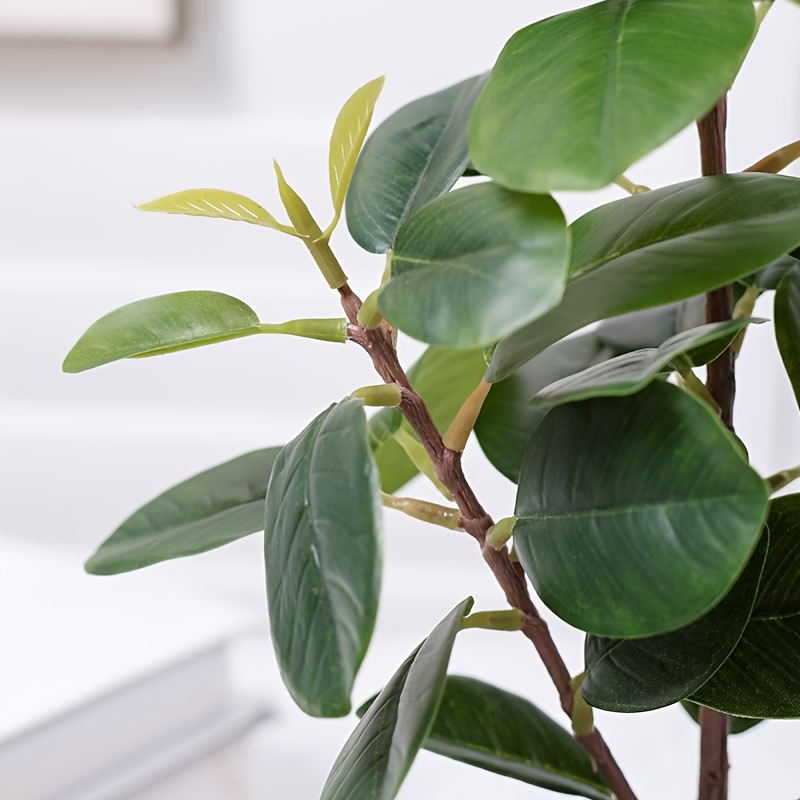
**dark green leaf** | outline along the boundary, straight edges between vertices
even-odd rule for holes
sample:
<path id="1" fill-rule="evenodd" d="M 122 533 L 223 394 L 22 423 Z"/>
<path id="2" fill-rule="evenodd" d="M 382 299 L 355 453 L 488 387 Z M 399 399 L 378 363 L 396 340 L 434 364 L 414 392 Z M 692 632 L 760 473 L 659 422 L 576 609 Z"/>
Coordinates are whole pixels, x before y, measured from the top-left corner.
<path id="1" fill-rule="evenodd" d="M 569 733 L 526 699 L 483 682 L 468 677 L 450 676 L 432 729 L 424 745 L 427 750 L 506 776 L 555 791 L 601 800 L 608 798 L 610 793 L 599 776 L 593 772 L 591 763 L 584 750 Z"/>
<path id="2" fill-rule="evenodd" d="M 381 516 L 377 474 L 370 451 L 364 411 L 361 402 L 350 397 L 324 411 L 276 457 L 266 497 L 265 550 L 267 589 L 272 637 L 280 670 L 291 695 L 302 709 L 313 716 L 343 716 L 349 712 L 351 687 L 367 649 L 375 622 L 381 574 L 380 526 Z"/>
<path id="3" fill-rule="evenodd" d="M 733 717 L 729 717 L 729 733 L 733 735 L 742 733 L 761 723 L 763 720 L 749 718 Z M 681 704 L 688 714 L 695 722 L 699 724 L 699 719 L 700 707 L 691 701 L 685 700 Z"/>
<path id="4" fill-rule="evenodd" d="M 787 373 L 789 377 L 799 406 L 800 406 L 800 262 L 789 269 L 779 283 L 775 298 L 775 332 L 780 353 Z"/>
<path id="5" fill-rule="evenodd" d="M 655 637 L 639 639 L 608 639 L 588 635 L 585 648 L 586 677 L 582 686 L 584 697 L 592 706 L 616 712 L 642 712 L 670 705 L 689 696 L 716 672 L 736 646 L 750 618 L 768 549 L 768 535 L 765 531 L 757 548 L 744 571 L 728 594 L 705 616 L 685 628 Z"/>
<path id="6" fill-rule="evenodd" d="M 128 518 L 98 549 L 85 564 L 87 572 L 98 575 L 116 574 L 141 568 L 170 559 L 197 554 L 216 548 L 263 529 L 266 490 L 272 466 L 280 448 L 270 448 L 249 453 L 205 471 L 173 487 L 145 505 Z"/>
<path id="7" fill-rule="evenodd" d="M 385 316 L 399 329 L 420 340 L 439 345 L 465 348 L 489 345 L 545 313 L 559 302 L 564 288 L 568 263 L 568 238 L 565 220 L 559 206 L 551 197 L 517 194 L 490 183 L 480 183 L 451 193 L 432 202 L 408 219 L 399 230 L 392 260 L 392 277 L 379 296 L 379 305 Z"/>
<path id="8" fill-rule="evenodd" d="M 746 563 L 758 539 L 766 513 L 768 497 L 766 484 L 743 460 L 737 443 L 706 405 L 683 390 L 658 381 L 636 395 L 618 398 L 598 398 L 553 409 L 533 434 L 521 472 L 517 502 L 514 541 L 520 560 L 544 603 L 570 624 L 596 635 L 617 638 L 652 636 L 681 628 L 703 615 L 727 593 Z"/>
<path id="9" fill-rule="evenodd" d="M 573 250 L 569 281 L 562 304 L 497 345 L 486 378 L 493 382 L 504 378 L 547 346 L 591 322 L 691 297 L 746 276 L 783 254 L 800 242 L 800 179 L 758 173 L 707 177 L 626 198 L 593 210 L 572 224 Z"/>
<path id="10" fill-rule="evenodd" d="M 259 321 L 252 309 L 237 299 L 227 295 L 208 291 L 190 291 L 168 294 L 134 302 L 113 311 L 98 320 L 83 334 L 66 357 L 63 366 L 65 372 L 76 373 L 124 358 L 157 355 L 249 335 L 259 332 Z"/>
<path id="11" fill-rule="evenodd" d="M 397 232 L 405 219 L 429 201 L 449 191 L 466 168 L 468 161 L 466 133 L 468 119 L 477 96 L 488 76 L 481 75 L 415 101 L 399 110 L 380 125 L 368 139 L 358 160 L 346 200 L 347 223 L 351 236 L 362 247 L 370 252 L 384 253 L 393 249 Z"/>
<path id="12" fill-rule="evenodd" d="M 613 352 L 603 347 L 594 334 L 590 333 L 561 341 L 549 347 L 509 377 L 494 385 L 485 401 L 475 427 L 475 432 L 485 455 L 495 468 L 511 481 L 517 482 L 526 447 L 532 433 L 547 413 L 546 409 L 533 409 L 530 404 L 530 398 L 547 385 L 612 356 Z"/>
<path id="13" fill-rule="evenodd" d="M 750 0 L 608 0 L 538 22 L 517 32 L 505 46 L 474 109 L 469 131 L 470 154 L 478 170 L 512 189 L 538 193 L 599 188 L 614 181 L 625 169 L 707 112 L 732 83 L 752 41 L 755 20 Z"/>
<path id="14" fill-rule="evenodd" d="M 776 260 L 752 276 L 748 276 L 742 280 L 746 283 L 755 285 L 763 291 L 776 290 L 780 281 L 786 273 L 789 270 L 796 266 L 798 262 L 798 258 L 791 255 L 786 255 Z"/>
<path id="15" fill-rule="evenodd" d="M 683 359 L 691 366 L 702 366 L 715 359 L 729 346 L 741 329 L 755 320 L 739 319 L 701 326 L 681 333 L 667 340 L 659 348 L 634 351 L 589 367 L 582 371 L 560 379 L 540 390 L 530 403 L 535 408 L 544 409 L 594 397 L 630 395 L 639 391 L 665 372 L 675 368 L 674 363 L 679 359 Z"/>
<path id="16" fill-rule="evenodd" d="M 414 388 L 425 401 L 434 422 L 441 432 L 445 431 L 466 399 L 479 383 L 485 369 L 485 364 L 481 350 L 457 350 L 435 347 L 430 347 L 408 371 L 409 378 Z M 418 471 L 398 443 L 390 437 L 400 427 L 412 434 L 411 428 L 397 409 L 384 409 L 371 418 L 369 428 L 372 445 L 381 480 L 381 488 L 388 493 L 393 493 L 414 477 Z"/>
<path id="17" fill-rule="evenodd" d="M 754 611 L 741 639 L 728 660 L 690 699 L 696 702 L 736 716 L 758 718 L 800 718 L 800 578 L 800 494 L 778 497 L 773 501 L 767 524 L 770 534 L 770 546 Z"/>
<path id="18" fill-rule="evenodd" d="M 454 642 L 462 620 L 472 607 L 472 598 L 467 598 L 439 623 L 423 643 L 407 658 L 369 708 L 336 759 L 321 795 L 321 800 L 392 800 L 396 795 L 432 725 L 444 691 L 447 667 Z"/>

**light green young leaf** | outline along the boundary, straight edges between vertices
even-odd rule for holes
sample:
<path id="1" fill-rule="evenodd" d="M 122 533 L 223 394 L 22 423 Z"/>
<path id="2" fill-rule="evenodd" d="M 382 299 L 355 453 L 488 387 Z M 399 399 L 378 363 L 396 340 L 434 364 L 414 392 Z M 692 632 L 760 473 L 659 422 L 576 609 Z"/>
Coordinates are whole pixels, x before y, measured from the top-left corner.
<path id="1" fill-rule="evenodd" d="M 476 104 L 469 127 L 470 156 L 478 170 L 511 189 L 532 193 L 595 189 L 611 183 L 631 165 L 707 112 L 732 83 L 750 46 L 755 28 L 755 17 L 751 0 L 606 0 L 532 24 L 516 33 L 501 52 L 487 85 Z"/>
<path id="2" fill-rule="evenodd" d="M 334 218 L 322 236 L 328 239 L 339 221 L 355 166 L 371 122 L 375 105 L 385 82 L 385 77 L 379 77 L 360 88 L 351 96 L 342 108 L 336 120 L 330 141 L 329 154 L 329 174 L 331 193 L 334 209 Z"/>
<path id="3" fill-rule="evenodd" d="M 124 358 L 158 355 L 260 333 L 259 320 L 251 308 L 241 301 L 228 295 L 209 291 L 189 291 L 168 294 L 133 302 L 111 312 L 97 321 L 83 334 L 64 359 L 63 370 L 69 373 L 76 373 Z"/>
<path id="4" fill-rule="evenodd" d="M 332 768 L 321 795 L 321 800 L 393 800 L 431 728 L 445 688 L 447 668 L 454 643 L 462 620 L 472 607 L 472 598 L 468 598 L 457 606 L 438 624 L 427 638 L 404 662 L 371 705 L 344 746 Z"/>
<path id="5" fill-rule="evenodd" d="M 246 454 L 203 472 L 173 487 L 145 505 L 128 518 L 97 550 L 86 563 L 87 572 L 97 575 L 111 575 L 138 569 L 167 560 L 201 553 L 224 545 L 263 529 L 266 491 L 273 463 L 281 448 L 268 448 Z"/>
<path id="6" fill-rule="evenodd" d="M 351 710 L 350 691 L 370 641 L 376 617 L 381 575 L 381 507 L 377 473 L 370 451 L 363 403 L 350 397 L 328 408 L 279 453 L 274 464 L 266 498 L 265 553 L 268 603 L 272 638 L 282 677 L 296 703 L 308 714 L 325 717 L 344 716 Z"/>
<path id="7" fill-rule="evenodd" d="M 182 191 L 137 206 L 138 211 L 159 212 L 242 221 L 271 228 L 293 236 L 301 235 L 292 227 L 282 224 L 256 202 L 240 194 L 222 190 L 202 188 Z"/>
<path id="8" fill-rule="evenodd" d="M 779 283 L 775 298 L 775 329 L 777 342 L 782 359 L 793 388 L 798 405 L 800 406 L 800 262 L 789 268 Z"/>

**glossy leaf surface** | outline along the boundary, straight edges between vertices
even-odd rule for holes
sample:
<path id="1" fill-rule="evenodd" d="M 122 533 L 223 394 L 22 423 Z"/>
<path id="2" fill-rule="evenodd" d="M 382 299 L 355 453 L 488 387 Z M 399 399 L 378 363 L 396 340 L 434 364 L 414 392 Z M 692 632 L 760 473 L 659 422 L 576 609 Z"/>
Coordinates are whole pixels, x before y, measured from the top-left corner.
<path id="1" fill-rule="evenodd" d="M 225 219 L 235 221 L 242 221 L 263 226 L 296 236 L 297 232 L 290 226 L 280 223 L 268 212 L 257 203 L 246 196 L 223 190 L 203 188 L 181 191 L 138 206 L 138 210 Z"/>
<path id="2" fill-rule="evenodd" d="M 276 457 L 266 497 L 265 552 L 268 602 L 272 637 L 281 674 L 296 703 L 312 716 L 343 716 L 349 712 L 351 687 L 367 649 L 375 622 L 381 574 L 380 526 L 381 516 L 377 473 L 371 456 L 363 405 L 351 397 L 324 411 Z"/>
<path id="3" fill-rule="evenodd" d="M 749 174 L 707 177 L 619 200 L 589 212 L 571 225 L 573 248 L 569 282 L 559 306 L 498 344 L 486 377 L 492 382 L 502 379 L 550 344 L 594 321 L 691 297 L 750 274 L 794 248 L 800 240 L 800 180 L 782 176 Z"/>
<path id="4" fill-rule="evenodd" d="M 657 348 L 634 351 L 589 367 L 583 371 L 558 380 L 542 389 L 531 401 L 532 406 L 543 409 L 595 397 L 628 395 L 639 391 L 665 372 L 675 368 L 674 363 L 679 359 L 684 360 L 690 366 L 702 366 L 715 359 L 731 344 L 740 330 L 754 320 L 748 318 L 700 326 L 670 338 Z"/>
<path id="5" fill-rule="evenodd" d="M 171 488 L 136 511 L 102 544 L 86 563 L 87 572 L 98 575 L 111 575 L 138 569 L 167 560 L 197 554 L 216 548 L 263 529 L 266 490 L 272 466 L 280 448 L 268 448 L 249 453 L 205 471 Z"/>
<path id="6" fill-rule="evenodd" d="M 358 160 L 346 201 L 347 224 L 352 237 L 362 248 L 375 253 L 384 253 L 393 249 L 397 232 L 406 219 L 425 204 L 450 190 L 467 166 L 467 122 L 477 95 L 488 76 L 480 75 L 415 101 L 402 108 L 377 127 L 366 143 Z"/>
<path id="7" fill-rule="evenodd" d="M 472 607 L 472 599 L 468 598 L 453 609 L 399 668 L 364 715 L 336 760 L 321 795 L 322 800 L 392 800 L 396 795 L 432 725 L 445 688 L 447 667 L 454 642 L 462 620 Z"/>
<path id="8" fill-rule="evenodd" d="M 441 705 L 424 748 L 438 754 L 537 786 L 568 794 L 601 800 L 609 797 L 610 793 L 598 775 L 593 772 L 590 760 L 583 749 L 568 732 L 526 699 L 481 681 L 461 676 L 449 676 Z"/>
<path id="9" fill-rule="evenodd" d="M 474 109 L 469 132 L 470 154 L 477 169 L 510 188 L 530 192 L 597 189 L 614 181 L 625 169 L 706 113 L 731 84 L 750 46 L 755 22 L 752 3 L 742 0 L 608 0 L 538 22 L 517 32 L 505 46 Z"/>
<path id="10" fill-rule="evenodd" d="M 777 498 L 773 501 L 767 525 L 770 533 L 770 547 L 754 611 L 741 639 L 728 660 L 690 699 L 696 702 L 736 716 L 758 718 L 800 718 L 800 579 L 800 495 L 794 494 Z"/>
<path id="11" fill-rule="evenodd" d="M 462 348 L 487 346 L 538 317 L 558 303 L 566 280 L 569 244 L 565 220 L 557 203 L 550 197 L 524 195 L 508 191 L 488 182 L 462 188 L 434 201 L 408 219 L 398 233 L 392 263 L 392 277 L 379 296 L 379 305 L 385 317 L 403 332 L 428 343 Z"/>
<path id="12" fill-rule="evenodd" d="M 553 409 L 534 433 L 520 474 L 514 540 L 521 562 L 543 602 L 568 623 L 593 634 L 614 638 L 653 636 L 680 628 L 699 618 L 721 600 L 737 578 L 757 542 L 766 513 L 768 497 L 765 483 L 742 458 L 737 442 L 704 404 L 677 387 L 658 381 L 639 393 L 630 397 L 594 399 Z"/>
<path id="13" fill-rule="evenodd" d="M 130 303 L 111 312 L 97 321 L 83 334 L 64 360 L 63 371 L 70 373 L 77 373 L 125 358 L 157 355 L 259 333 L 259 321 L 252 309 L 241 301 L 228 295 L 207 291 L 190 291 L 163 295 Z"/>
<path id="14" fill-rule="evenodd" d="M 368 83 L 356 91 L 343 106 L 336 120 L 331 138 L 329 150 L 329 177 L 331 193 L 334 209 L 334 218 L 326 233 L 329 234 L 337 224 L 344 206 L 345 199 L 355 166 L 373 116 L 374 108 L 384 84 L 385 79 L 381 77 Z"/>
<path id="15" fill-rule="evenodd" d="M 781 357 L 793 388 L 799 407 L 800 405 L 800 262 L 788 270 L 779 283 L 775 298 L 775 331 Z"/>
<path id="16" fill-rule="evenodd" d="M 579 372 L 590 366 L 614 355 L 613 351 L 604 347 L 592 332 L 558 342 L 545 350 L 507 378 L 493 385 L 483 405 L 475 427 L 475 432 L 483 452 L 494 467 L 511 481 L 517 482 L 521 466 L 530 436 L 547 413 L 547 409 L 533 409 L 529 400 L 546 386 L 562 378 Z"/>
<path id="17" fill-rule="evenodd" d="M 586 676 L 582 688 L 585 699 L 595 707 L 617 712 L 638 712 L 651 710 L 673 704 L 689 696 L 716 672 L 737 645 L 752 612 L 768 549 L 768 536 L 765 532 L 746 568 L 729 593 L 708 614 L 685 628 L 659 636 L 639 639 L 609 639 L 588 635 L 585 647 Z"/>

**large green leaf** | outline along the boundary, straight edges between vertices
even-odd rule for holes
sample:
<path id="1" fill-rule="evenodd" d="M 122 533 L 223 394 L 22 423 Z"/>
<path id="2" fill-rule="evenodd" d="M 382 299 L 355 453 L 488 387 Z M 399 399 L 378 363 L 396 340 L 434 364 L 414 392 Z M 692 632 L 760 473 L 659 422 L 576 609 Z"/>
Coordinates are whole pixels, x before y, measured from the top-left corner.
<path id="1" fill-rule="evenodd" d="M 639 391 L 665 372 L 677 368 L 675 365 L 681 362 L 690 367 L 704 365 L 715 359 L 729 346 L 741 329 L 756 320 L 745 318 L 706 325 L 686 331 L 670 338 L 657 348 L 634 351 L 589 367 L 582 371 L 560 379 L 546 386 L 532 399 L 531 404 L 534 408 L 544 409 L 594 397 L 611 396 L 625 396 Z"/>
<path id="2" fill-rule="evenodd" d="M 788 270 L 779 283 L 775 298 L 775 332 L 780 353 L 787 373 L 790 379 L 799 406 L 800 404 L 800 262 Z"/>
<path id="3" fill-rule="evenodd" d="M 405 222 L 398 233 L 391 267 L 392 277 L 379 296 L 379 306 L 386 317 L 399 329 L 422 341 L 447 346 L 468 348 L 490 345 L 554 307 L 560 301 L 566 279 L 569 243 L 565 220 L 557 203 L 551 197 L 516 194 L 491 183 L 482 183 L 457 190 L 428 204 Z"/>
<path id="4" fill-rule="evenodd" d="M 248 453 L 205 471 L 171 488 L 136 511 L 108 538 L 86 562 L 86 572 L 98 575 L 116 574 L 138 569 L 167 560 L 201 553 L 216 548 L 263 529 L 266 491 L 272 465 L 281 448 L 269 448 Z"/>
<path id="5" fill-rule="evenodd" d="M 373 631 L 377 609 L 381 572 L 380 528 L 381 514 L 377 474 L 370 451 L 365 414 L 361 402 L 351 397 L 324 411 L 276 457 L 266 497 L 265 546 L 267 589 L 272 637 L 281 674 L 293 698 L 304 711 L 315 716 L 343 716 L 351 710 L 350 693 Z"/>
<path id="6" fill-rule="evenodd" d="M 569 282 L 560 305 L 502 342 L 496 348 L 486 377 L 492 382 L 502 379 L 550 344 L 591 322 L 691 297 L 751 274 L 800 244 L 800 180 L 784 176 L 745 174 L 707 177 L 619 200 L 589 212 L 571 225 L 573 248 Z"/>
<path id="7" fill-rule="evenodd" d="M 743 459 L 738 444 L 706 405 L 682 389 L 659 381 L 632 397 L 594 399 L 553 409 L 533 434 L 519 480 L 514 540 L 521 562 L 544 603 L 567 622 L 592 634 L 615 638 L 652 636 L 678 629 L 701 617 L 726 594 L 743 568 L 756 544 L 766 513 L 768 494 L 766 484 Z"/>
<path id="8" fill-rule="evenodd" d="M 414 388 L 423 399 L 438 429 L 443 432 L 447 429 L 465 400 L 479 383 L 486 367 L 481 350 L 456 350 L 430 346 L 408 371 L 408 376 Z M 392 494 L 414 477 L 418 471 L 399 444 L 392 438 L 392 434 L 400 427 L 413 436 L 413 430 L 396 409 L 384 409 L 371 418 L 369 428 L 373 451 L 379 472 L 383 491 Z"/>
<path id="9" fill-rule="evenodd" d="M 447 667 L 454 642 L 462 620 L 472 607 L 472 599 L 468 598 L 460 604 L 438 624 L 422 644 L 406 659 L 369 708 L 344 746 L 333 766 L 321 795 L 321 800 L 392 800 L 396 795 L 432 725 L 445 688 Z"/>
<path id="10" fill-rule="evenodd" d="M 753 614 L 737 646 L 727 661 L 690 699 L 696 702 L 736 716 L 758 718 L 800 718 L 800 577 L 800 494 L 778 497 L 773 502 L 767 524 L 770 532 L 770 547 Z"/>
<path id="11" fill-rule="evenodd" d="M 585 647 L 586 676 L 582 686 L 583 695 L 591 705 L 607 710 L 619 712 L 642 712 L 669 705 L 688 697 L 716 672 L 737 645 L 752 612 L 768 548 L 768 535 L 765 531 L 757 548 L 744 571 L 728 594 L 705 616 L 685 628 L 659 636 L 640 639 L 609 639 L 588 635 Z"/>
<path id="12" fill-rule="evenodd" d="M 346 201 L 347 224 L 353 239 L 369 252 L 382 253 L 392 250 L 397 233 L 404 220 L 431 200 L 449 191 L 467 166 L 467 123 L 476 97 L 489 76 L 481 75 L 415 101 L 399 110 L 380 125 L 368 139 L 358 160 Z"/>
<path id="13" fill-rule="evenodd" d="M 507 378 L 493 385 L 484 403 L 475 426 L 475 432 L 483 452 L 494 467 L 511 481 L 517 482 L 526 447 L 532 433 L 547 413 L 547 409 L 533 409 L 529 399 L 546 386 L 564 377 L 571 375 L 612 356 L 614 352 L 603 346 L 593 332 L 558 342 L 545 350 Z"/>
<path id="14" fill-rule="evenodd" d="M 473 678 L 449 675 L 443 698 L 433 726 L 424 745 L 425 749 L 493 772 L 551 790 L 599 800 L 605 800 L 611 795 L 602 780 L 592 769 L 591 762 L 583 749 L 569 733 L 526 699 Z"/>
<path id="15" fill-rule="evenodd" d="M 207 291 L 188 291 L 163 295 L 130 303 L 109 313 L 90 326 L 69 352 L 63 363 L 63 371 L 70 373 L 76 373 L 124 358 L 157 355 L 259 333 L 259 321 L 252 309 L 241 301 L 228 295 Z"/>
<path id="16" fill-rule="evenodd" d="M 538 22 L 517 32 L 505 46 L 474 109 L 469 130 L 470 155 L 477 169 L 510 188 L 530 192 L 595 189 L 611 183 L 628 167 L 708 111 L 731 84 L 752 42 L 755 19 L 750 0 L 608 0 Z"/>

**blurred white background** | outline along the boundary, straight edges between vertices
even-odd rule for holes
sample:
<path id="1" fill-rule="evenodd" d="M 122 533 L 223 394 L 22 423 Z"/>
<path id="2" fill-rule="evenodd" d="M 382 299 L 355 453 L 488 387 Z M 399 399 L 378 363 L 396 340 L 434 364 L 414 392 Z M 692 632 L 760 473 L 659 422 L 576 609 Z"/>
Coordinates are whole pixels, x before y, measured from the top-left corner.
<path id="1" fill-rule="evenodd" d="M 116 17 L 106 3 L 76 2 L 72 22 L 61 19 L 69 2 L 19 4 L 0 1 L 0 281 L 2 515 L 0 519 L 0 557 L 11 566 L 0 599 L 0 630 L 13 631 L 0 665 L 0 710 L 21 726 L 46 719 L 47 707 L 34 720 L 28 705 L 50 681 L 55 711 L 90 698 L 91 685 L 77 692 L 78 677 L 97 669 L 96 690 L 135 673 L 132 654 L 151 643 L 156 658 L 173 659 L 207 639 L 254 629 L 258 634 L 234 653 L 233 683 L 263 696 L 273 715 L 238 744 L 142 793 L 139 800 L 315 797 L 353 721 L 311 721 L 292 709 L 269 654 L 259 537 L 204 556 L 117 578 L 80 576 L 82 559 L 133 509 L 176 481 L 247 450 L 287 442 L 324 406 L 375 379 L 358 349 L 261 336 L 157 359 L 113 364 L 83 375 L 62 375 L 59 363 L 89 323 L 119 305 L 147 296 L 185 289 L 212 289 L 240 296 L 266 321 L 339 314 L 338 305 L 298 243 L 269 230 L 225 222 L 139 214 L 132 205 L 184 188 L 207 186 L 239 191 L 278 211 L 270 159 L 278 157 L 288 178 L 324 219 L 327 212 L 327 139 L 338 108 L 354 89 L 381 73 L 388 77 L 376 121 L 415 98 L 487 69 L 511 33 L 536 19 L 585 3 L 568 0 L 382 4 L 356 0 L 277 5 L 253 0 L 120 1 Z M 468 593 L 486 608 L 502 601 L 472 542 L 387 516 L 387 577 L 379 629 L 356 689 L 356 702 L 374 692 L 431 626 Z M 729 168 L 740 169 L 800 135 L 800 6 L 777 0 L 730 97 Z M 694 796 L 698 733 L 679 708 L 629 718 L 600 714 L 601 726 L 643 800 Z M 751 331 L 740 366 L 738 426 L 757 468 L 768 474 L 799 461 L 800 421 L 775 355 L 771 325 Z M 793 759 L 800 725 L 772 722 L 731 741 L 731 797 L 794 800 L 800 793 L 800 769 Z M 556 696 L 530 648 L 516 638 L 470 631 L 457 646 L 453 670 L 482 676 L 524 694 L 558 717 Z M 548 793 L 423 753 L 400 796 L 421 798 L 548 797 Z M 636 181 L 655 187 L 698 175 L 696 136 L 690 129 L 628 173 Z M 489 512 L 506 517 L 513 507 L 513 486 L 490 472 L 475 444 L 466 461 Z M 357 250 L 342 225 L 333 242 L 359 294 L 367 293 L 379 280 L 383 260 Z M 560 197 L 570 218 L 622 191 Z M 581 636 L 555 623 L 571 669 L 581 669 Z M 29 800 L 7 786 L 2 800 Z M 208 612 L 215 617 L 213 636 L 205 627 Z"/>

